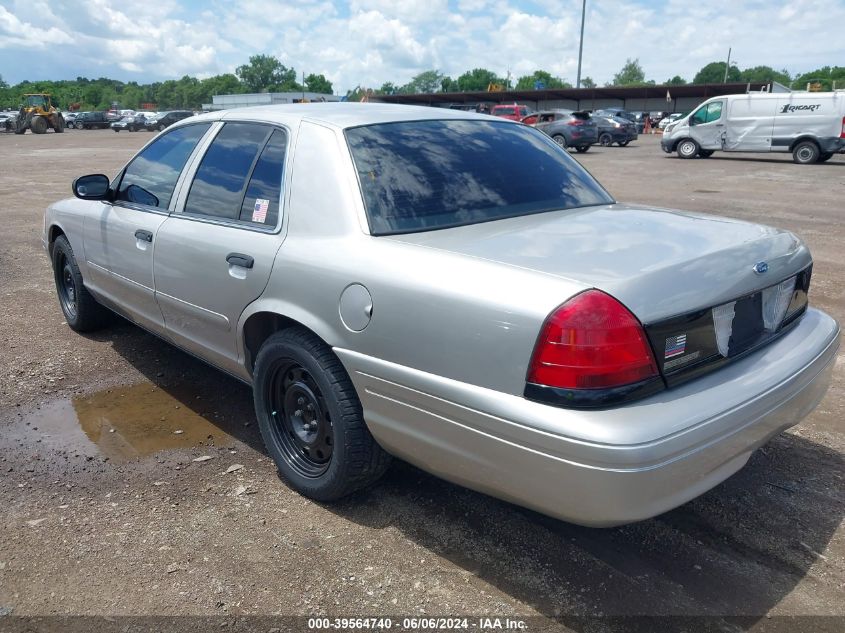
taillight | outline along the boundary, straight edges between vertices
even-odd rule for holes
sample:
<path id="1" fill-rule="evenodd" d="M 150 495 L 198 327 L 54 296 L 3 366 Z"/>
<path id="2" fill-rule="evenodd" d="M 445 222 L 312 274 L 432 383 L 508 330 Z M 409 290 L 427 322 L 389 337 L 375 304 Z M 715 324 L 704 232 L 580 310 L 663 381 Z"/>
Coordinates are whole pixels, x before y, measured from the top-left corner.
<path id="1" fill-rule="evenodd" d="M 842 124 L 842 128 L 840 136 L 840 138 L 845 138 L 845 117 L 843 117 Z"/>
<path id="2" fill-rule="evenodd" d="M 568 122 L 567 120 L 567 125 L 574 126 L 579 126 L 583 124 L 582 120 L 572 118 Z"/>
<path id="3" fill-rule="evenodd" d="M 529 369 L 527 381 L 537 385 L 567 389 L 603 389 L 623 386 L 657 377 L 658 370 L 642 326 L 635 316 L 616 299 L 598 290 L 588 290 L 576 296 L 559 307 L 546 320 L 536 345 Z"/>

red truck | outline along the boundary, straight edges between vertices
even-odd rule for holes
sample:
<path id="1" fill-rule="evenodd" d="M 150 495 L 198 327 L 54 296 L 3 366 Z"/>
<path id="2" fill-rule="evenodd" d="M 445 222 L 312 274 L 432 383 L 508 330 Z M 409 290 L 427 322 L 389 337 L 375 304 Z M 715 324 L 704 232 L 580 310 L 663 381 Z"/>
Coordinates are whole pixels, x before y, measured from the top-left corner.
<path id="1" fill-rule="evenodd" d="M 524 117 L 529 115 L 531 111 L 527 106 L 515 104 L 509 105 L 494 105 L 490 113 L 492 115 L 516 121 L 520 121 Z"/>

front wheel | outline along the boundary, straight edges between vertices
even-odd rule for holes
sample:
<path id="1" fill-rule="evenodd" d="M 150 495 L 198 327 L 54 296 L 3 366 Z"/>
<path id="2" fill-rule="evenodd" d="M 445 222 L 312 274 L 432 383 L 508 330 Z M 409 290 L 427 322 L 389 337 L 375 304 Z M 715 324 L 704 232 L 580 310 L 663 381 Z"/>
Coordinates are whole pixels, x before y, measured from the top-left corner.
<path id="1" fill-rule="evenodd" d="M 160 132 L 164 130 L 165 128 L 165 126 L 163 124 L 159 124 L 161 125 L 158 125 L 157 130 Z"/>
<path id="2" fill-rule="evenodd" d="M 254 387 L 254 405 L 264 443 L 280 474 L 295 490 L 308 497 L 322 501 L 336 500 L 376 481 L 388 467 L 391 458 L 377 443 L 370 433 L 363 418 L 362 407 L 348 374 L 329 346 L 305 328 L 290 328 L 271 335 L 261 348 L 256 359 Z"/>
<path id="3" fill-rule="evenodd" d="M 795 163 L 802 164 L 813 164 L 818 162 L 821 153 L 817 144 L 812 141 L 802 141 L 795 146 L 793 150 L 793 159 Z"/>
<path id="4" fill-rule="evenodd" d="M 83 285 L 83 280 L 72 249 L 66 237 L 60 235 L 53 244 L 52 257 L 55 283 L 61 309 L 69 326 L 77 332 L 85 332 L 99 329 L 107 323 L 111 315 L 108 309 L 99 304 Z"/>
<path id="5" fill-rule="evenodd" d="M 581 145 L 576 147 L 576 151 L 579 153 L 584 153 L 588 151 L 590 147 L 589 145 Z"/>
<path id="6" fill-rule="evenodd" d="M 679 157 L 685 159 L 692 159 L 699 153 L 699 145 L 694 139 L 684 139 L 678 143 L 676 150 Z"/>

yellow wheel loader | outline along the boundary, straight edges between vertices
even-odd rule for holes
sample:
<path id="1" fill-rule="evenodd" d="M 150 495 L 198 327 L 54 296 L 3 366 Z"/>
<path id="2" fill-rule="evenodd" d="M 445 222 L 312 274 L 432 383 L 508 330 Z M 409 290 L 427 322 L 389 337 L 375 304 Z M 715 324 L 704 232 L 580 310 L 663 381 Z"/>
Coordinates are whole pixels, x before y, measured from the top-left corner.
<path id="1" fill-rule="evenodd" d="M 65 125 L 61 112 L 52 105 L 50 94 L 25 94 L 23 104 L 13 125 L 15 134 L 24 134 L 28 128 L 35 134 L 42 134 L 51 128 L 57 133 L 63 133 Z"/>

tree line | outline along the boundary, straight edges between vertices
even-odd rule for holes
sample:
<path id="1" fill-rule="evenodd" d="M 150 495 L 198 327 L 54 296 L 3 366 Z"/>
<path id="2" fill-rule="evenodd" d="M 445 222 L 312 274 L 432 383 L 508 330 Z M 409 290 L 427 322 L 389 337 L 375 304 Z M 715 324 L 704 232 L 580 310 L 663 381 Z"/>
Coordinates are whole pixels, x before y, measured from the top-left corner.
<path id="1" fill-rule="evenodd" d="M 157 109 L 199 109 L 203 103 L 211 103 L 213 95 L 267 92 L 291 92 L 304 91 L 333 94 L 333 85 L 321 74 L 298 75 L 295 69 L 286 67 L 275 57 L 268 55 L 256 55 L 249 58 L 248 63 L 237 67 L 235 72 L 199 79 L 186 75 L 180 79 L 142 84 L 103 78 L 91 80 L 84 77 L 65 81 L 25 81 L 11 87 L 0 78 L 0 108 L 18 108 L 24 93 L 49 92 L 58 106 L 65 109 L 77 104 L 81 110 L 105 110 L 115 102 L 128 109 L 137 109 L 144 103 L 154 104 Z M 368 95 L 419 94 L 443 92 L 486 92 L 490 86 L 524 91 L 545 88 L 572 88 L 571 83 L 544 70 L 510 80 L 486 68 L 474 68 L 454 78 L 433 69 L 421 72 L 404 85 L 386 81 L 378 88 L 357 87 L 346 94 L 348 100 L 359 100 Z M 845 89 L 845 67 L 827 66 L 793 77 L 786 69 L 778 71 L 768 66 L 758 66 L 742 69 L 731 63 L 727 73 L 727 82 L 777 82 L 796 89 L 805 89 L 808 83 L 820 84 L 822 90 L 831 90 L 834 84 Z M 641 86 L 656 85 L 655 80 L 648 80 L 638 59 L 629 59 L 605 86 Z M 723 83 L 725 76 L 726 62 L 714 61 L 701 68 L 689 82 L 678 74 L 662 83 L 673 85 Z M 582 87 L 593 88 L 598 86 L 589 76 L 581 81 Z"/>

